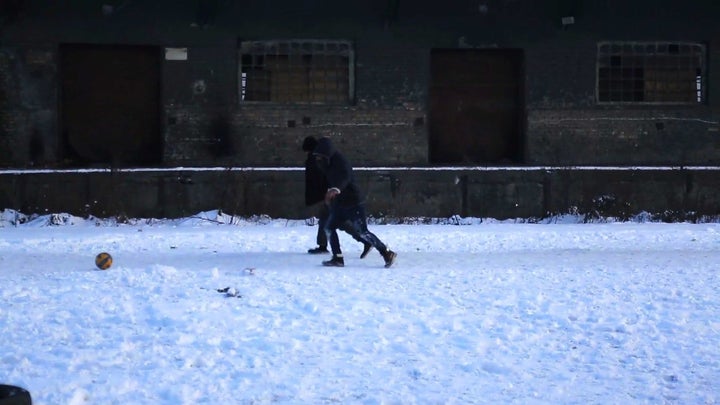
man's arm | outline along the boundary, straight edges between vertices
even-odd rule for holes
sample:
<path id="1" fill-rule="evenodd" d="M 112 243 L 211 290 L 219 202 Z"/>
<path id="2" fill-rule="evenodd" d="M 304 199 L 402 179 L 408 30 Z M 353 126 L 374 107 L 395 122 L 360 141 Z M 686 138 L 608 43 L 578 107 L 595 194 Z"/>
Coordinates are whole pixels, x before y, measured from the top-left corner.
<path id="1" fill-rule="evenodd" d="M 338 153 L 331 159 L 327 172 L 328 188 L 325 198 L 326 203 L 328 203 L 338 195 L 347 187 L 351 179 L 351 170 L 348 162 Z"/>

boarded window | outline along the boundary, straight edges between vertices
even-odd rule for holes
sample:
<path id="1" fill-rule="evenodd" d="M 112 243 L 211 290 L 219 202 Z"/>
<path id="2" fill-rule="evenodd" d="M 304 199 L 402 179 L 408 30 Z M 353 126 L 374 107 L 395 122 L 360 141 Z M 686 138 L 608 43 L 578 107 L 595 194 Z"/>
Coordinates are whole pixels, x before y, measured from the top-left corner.
<path id="1" fill-rule="evenodd" d="M 354 55 L 351 43 L 346 41 L 300 40 L 293 41 L 245 41 L 240 43 L 239 98 L 242 102 L 309 103 L 330 104 L 349 104 L 353 97 L 353 75 Z"/>
<path id="2" fill-rule="evenodd" d="M 597 100 L 601 103 L 699 104 L 705 102 L 706 75 L 705 70 L 705 46 L 697 43 L 671 42 L 602 42 L 598 44 L 597 63 Z"/>

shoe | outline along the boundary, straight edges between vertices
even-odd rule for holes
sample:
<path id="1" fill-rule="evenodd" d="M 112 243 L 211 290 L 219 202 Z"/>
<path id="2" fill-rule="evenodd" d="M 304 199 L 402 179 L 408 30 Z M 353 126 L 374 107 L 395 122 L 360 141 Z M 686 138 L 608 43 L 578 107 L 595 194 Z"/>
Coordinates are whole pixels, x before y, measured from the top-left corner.
<path id="1" fill-rule="evenodd" d="M 364 243 L 364 247 L 362 252 L 360 256 L 361 259 L 364 259 L 372 249 L 374 247 L 369 243 Z"/>
<path id="2" fill-rule="evenodd" d="M 389 250 L 384 254 L 383 253 L 383 257 L 385 261 L 385 268 L 388 268 L 392 266 L 397 256 L 398 255 L 394 252 Z"/>
<path id="3" fill-rule="evenodd" d="M 308 251 L 309 254 L 321 254 L 328 253 L 328 251 L 326 247 L 319 247 L 318 245 L 318 247 L 310 249 Z"/>
<path id="4" fill-rule="evenodd" d="M 340 256 L 333 255 L 333 256 L 330 260 L 322 262 L 323 266 L 330 267 L 344 267 L 344 257 Z"/>

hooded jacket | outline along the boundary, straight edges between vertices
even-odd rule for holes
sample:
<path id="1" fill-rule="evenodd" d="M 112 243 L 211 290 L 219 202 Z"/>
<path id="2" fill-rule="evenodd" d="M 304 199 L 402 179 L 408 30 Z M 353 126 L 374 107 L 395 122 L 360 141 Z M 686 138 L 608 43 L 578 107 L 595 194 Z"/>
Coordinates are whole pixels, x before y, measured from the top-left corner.
<path id="1" fill-rule="evenodd" d="M 313 154 L 315 156 L 318 167 L 324 174 L 329 189 L 334 188 L 340 192 L 335 198 L 335 203 L 344 206 L 358 205 L 364 202 L 359 188 L 355 183 L 352 167 L 345 157 L 339 152 L 335 148 L 329 138 L 323 136 L 318 142 Z"/>
<path id="2" fill-rule="evenodd" d="M 305 164 L 305 202 L 308 207 L 324 200 L 325 194 L 328 188 L 324 173 L 319 168 L 316 162 L 316 157 L 312 154 L 317 145 L 317 141 L 313 136 L 308 136 L 304 141 L 301 149 L 307 153 Z"/>

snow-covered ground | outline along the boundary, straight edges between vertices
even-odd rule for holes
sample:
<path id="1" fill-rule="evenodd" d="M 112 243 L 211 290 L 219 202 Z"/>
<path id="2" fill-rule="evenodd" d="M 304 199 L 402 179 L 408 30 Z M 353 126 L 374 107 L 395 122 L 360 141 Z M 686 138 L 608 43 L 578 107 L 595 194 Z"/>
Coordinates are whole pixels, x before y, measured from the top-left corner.
<path id="1" fill-rule="evenodd" d="M 18 385 L 31 391 L 34 404 L 435 404 L 506 403 L 529 404 L 618 404 L 633 403 L 716 404 L 720 397 L 720 224 L 601 223 L 579 224 L 569 222 L 532 224 L 464 219 L 459 224 L 371 225 L 371 229 L 399 255 L 395 266 L 386 270 L 377 251 L 360 261 L 361 246 L 343 234 L 346 268 L 323 268 L 319 262 L 329 257 L 304 253 L 314 245 L 315 229 L 304 221 L 231 219 L 213 212 L 179 220 L 137 220 L 129 225 L 67 216 L 43 216 L 14 225 L 14 213 L 6 210 L 0 220 L 0 384 Z M 111 252 L 115 264 L 104 272 L 93 267 L 96 253 Z"/>

